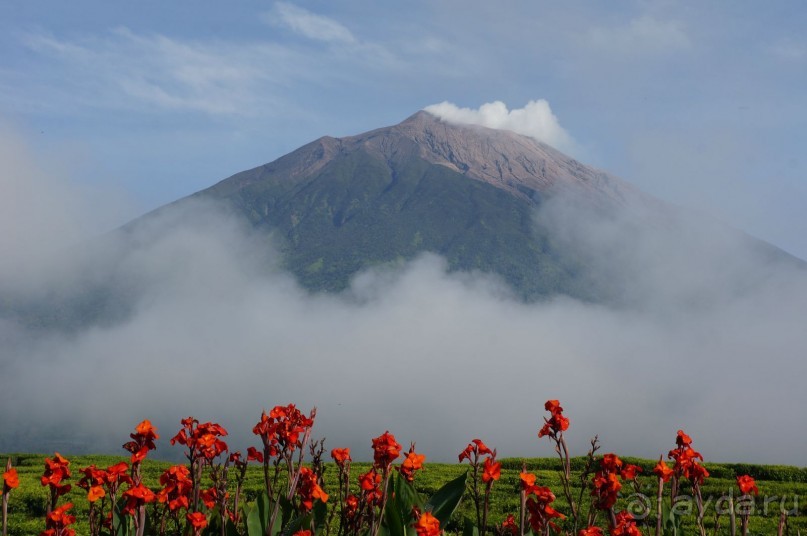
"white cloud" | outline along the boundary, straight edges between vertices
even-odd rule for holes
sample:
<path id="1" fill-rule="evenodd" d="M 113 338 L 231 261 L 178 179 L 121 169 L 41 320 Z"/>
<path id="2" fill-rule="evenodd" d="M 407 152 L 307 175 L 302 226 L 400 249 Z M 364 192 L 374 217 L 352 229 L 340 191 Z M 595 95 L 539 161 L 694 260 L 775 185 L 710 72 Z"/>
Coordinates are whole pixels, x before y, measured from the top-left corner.
<path id="1" fill-rule="evenodd" d="M 636 56 L 667 53 L 672 51 L 688 49 L 691 45 L 691 39 L 679 22 L 671 20 L 659 20 L 653 17 L 645 15 L 630 20 L 626 25 L 614 26 L 601 26 L 592 28 L 588 34 L 588 43 L 592 49 L 627 56 Z"/>
<path id="2" fill-rule="evenodd" d="M 70 42 L 44 35 L 28 35 L 25 42 L 30 49 L 56 62 L 57 67 L 66 68 L 71 74 L 66 78 L 69 89 L 61 94 L 75 105 L 77 100 L 98 106 L 133 108 L 145 106 L 177 111 L 195 111 L 215 115 L 257 113 L 273 104 L 271 87 L 281 85 L 305 64 L 305 59 L 282 47 L 269 43 L 240 43 L 183 41 L 160 35 L 141 35 L 124 28 L 118 28 L 107 36 Z"/>
<path id="3" fill-rule="evenodd" d="M 356 39 L 349 29 L 340 23 L 330 18 L 316 14 L 302 8 L 286 2 L 277 2 L 272 13 L 266 15 L 265 19 L 272 23 L 279 18 L 279 22 L 305 37 L 316 40 L 339 43 L 355 43 Z"/>
<path id="4" fill-rule="evenodd" d="M 571 137 L 561 125 L 545 99 L 528 102 L 524 107 L 508 110 L 507 105 L 500 101 L 483 104 L 478 109 L 462 108 L 448 101 L 428 106 L 423 109 L 446 121 L 454 123 L 479 125 L 491 128 L 508 130 L 531 137 L 561 150 L 574 152 L 575 144 Z"/>

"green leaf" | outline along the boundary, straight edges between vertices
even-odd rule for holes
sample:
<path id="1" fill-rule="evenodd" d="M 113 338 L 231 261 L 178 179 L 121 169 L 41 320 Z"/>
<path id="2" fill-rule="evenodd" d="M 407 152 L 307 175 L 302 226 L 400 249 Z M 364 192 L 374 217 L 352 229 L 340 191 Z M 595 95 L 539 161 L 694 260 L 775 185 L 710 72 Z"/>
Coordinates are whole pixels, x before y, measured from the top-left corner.
<path id="1" fill-rule="evenodd" d="M 327 522 L 328 509 L 328 505 L 320 500 L 316 500 L 314 504 L 312 513 L 314 521 L 315 530 L 319 531 L 320 529 L 324 529 Z"/>
<path id="2" fill-rule="evenodd" d="M 412 514 L 412 510 L 416 505 L 420 510 L 424 510 L 424 501 L 420 495 L 410 483 L 398 475 L 395 481 L 394 491 L 399 504 L 404 521 L 414 521 Z"/>
<path id="3" fill-rule="evenodd" d="M 120 498 L 117 503 L 117 507 L 113 509 L 112 531 L 115 536 L 128 536 L 134 533 L 133 519 L 130 516 L 123 514 L 123 509 L 126 503 L 126 499 Z"/>
<path id="4" fill-rule="evenodd" d="M 463 532 L 463 536 L 479 536 L 479 531 L 474 522 L 469 518 L 465 517 L 464 521 Z"/>
<path id="5" fill-rule="evenodd" d="M 459 505 L 466 488 L 466 484 L 468 473 L 467 470 L 463 475 L 447 483 L 436 492 L 426 503 L 425 510 L 430 511 L 440 522 L 440 527 L 445 527 L 451 516 Z"/>
<path id="6" fill-rule="evenodd" d="M 284 536 L 290 536 L 296 532 L 302 529 L 307 529 L 311 526 L 312 518 L 311 513 L 306 515 L 297 517 L 287 524 L 283 529 L 281 533 Z"/>
<path id="7" fill-rule="evenodd" d="M 272 506 L 270 503 L 268 495 L 265 492 L 258 495 L 256 502 L 249 510 L 247 514 L 247 524 L 248 536 L 265 536 L 267 527 L 270 520 Z"/>

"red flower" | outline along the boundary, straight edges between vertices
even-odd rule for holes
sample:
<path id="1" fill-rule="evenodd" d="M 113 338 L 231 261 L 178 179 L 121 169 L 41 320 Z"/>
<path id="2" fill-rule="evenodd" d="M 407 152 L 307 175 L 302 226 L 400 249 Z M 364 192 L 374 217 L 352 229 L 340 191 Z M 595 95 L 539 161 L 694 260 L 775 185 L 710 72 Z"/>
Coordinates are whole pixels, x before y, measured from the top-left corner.
<path id="1" fill-rule="evenodd" d="M 208 523 L 206 517 L 203 513 L 199 512 L 194 512 L 186 514 L 186 518 L 190 525 L 195 529 L 202 529 L 206 527 Z"/>
<path id="2" fill-rule="evenodd" d="M 600 469 L 595 473 L 592 484 L 593 484 L 592 494 L 595 507 L 605 510 L 612 508 L 617 500 L 617 495 L 622 486 L 618 479 L 618 475 L 623 466 L 623 462 L 614 454 L 606 454 L 600 462 Z"/>
<path id="3" fill-rule="evenodd" d="M 591 526 L 586 528 L 579 531 L 577 536 L 604 536 L 601 528 L 595 526 Z"/>
<path id="4" fill-rule="evenodd" d="M 502 523 L 500 532 L 503 534 L 508 534 L 512 536 L 516 536 L 520 533 L 518 524 L 512 514 L 508 514 L 506 520 Z"/>
<path id="5" fill-rule="evenodd" d="M 268 414 L 264 411 L 259 422 L 253 428 L 253 433 L 261 437 L 264 447 L 264 458 L 273 457 L 285 451 L 289 454 L 301 446 L 300 436 L 313 426 L 316 410 L 312 410 L 309 417 L 302 414 L 293 403 L 286 406 L 275 406 Z"/>
<path id="6" fill-rule="evenodd" d="M 703 460 L 702 455 L 691 448 L 692 439 L 681 430 L 679 430 L 676 439 L 677 448 L 669 452 L 668 457 L 675 461 L 673 472 L 675 476 L 679 478 L 683 476 L 690 480 L 693 485 L 700 485 L 709 476 L 709 472 L 701 465 L 697 462 Z"/>
<path id="7" fill-rule="evenodd" d="M 210 422 L 202 423 L 192 417 L 189 417 L 181 421 L 183 428 L 169 441 L 173 445 L 177 443 L 188 447 L 189 451 L 187 455 L 189 459 L 194 459 L 201 458 L 209 462 L 228 451 L 228 445 L 220 438 L 229 434 L 220 424 Z"/>
<path id="8" fill-rule="evenodd" d="M 331 451 L 331 455 L 338 467 L 343 468 L 346 462 L 352 461 L 349 448 L 336 448 Z"/>
<path id="9" fill-rule="evenodd" d="M 481 439 L 473 439 L 463 451 L 459 455 L 459 463 L 466 459 L 467 459 L 474 464 L 480 455 L 492 454 L 492 452 Z"/>
<path id="10" fill-rule="evenodd" d="M 642 468 L 638 466 L 629 464 L 625 464 L 620 473 L 621 479 L 631 481 L 636 479 L 637 475 L 642 472 Z"/>
<path id="11" fill-rule="evenodd" d="M 312 536 L 312 532 L 309 530 L 299 530 L 292 535 L 295 536 Z"/>
<path id="12" fill-rule="evenodd" d="M 315 500 L 319 500 L 325 504 L 329 497 L 319 485 L 317 475 L 311 470 L 305 467 L 301 467 L 300 472 L 297 493 L 301 498 L 301 503 L 307 511 L 312 510 Z"/>
<path id="13" fill-rule="evenodd" d="M 489 457 L 484 460 L 482 478 L 483 482 L 488 483 L 499 480 L 501 472 L 501 464 L 495 461 L 492 457 Z"/>
<path id="14" fill-rule="evenodd" d="M 47 530 L 41 533 L 48 536 L 52 535 L 65 536 L 74 536 L 75 532 L 73 529 L 68 529 L 69 525 L 75 524 L 75 516 L 66 513 L 73 507 L 73 503 L 66 503 L 47 514 L 46 523 Z"/>
<path id="15" fill-rule="evenodd" d="M 19 484 L 19 480 L 17 472 L 15 468 L 8 467 L 3 474 L 3 486 L 2 493 L 6 494 L 12 489 L 18 488 Z"/>
<path id="16" fill-rule="evenodd" d="M 136 426 L 134 433 L 130 434 L 131 441 L 124 444 L 123 448 L 132 453 L 131 460 L 133 464 L 142 462 L 150 450 L 155 450 L 156 446 L 154 442 L 160 436 L 156 433 L 156 429 L 149 420 L 145 420 Z"/>
<path id="17" fill-rule="evenodd" d="M 752 493 L 755 495 L 759 495 L 759 490 L 754 480 L 751 476 L 747 475 L 737 476 L 737 483 L 740 490 L 743 495 L 748 495 Z"/>
<path id="18" fill-rule="evenodd" d="M 548 419 L 544 418 L 545 423 L 538 433 L 538 437 L 551 436 L 549 437 L 555 438 L 561 433 L 569 428 L 570 421 L 562 413 L 563 409 L 560 405 L 558 400 L 548 400 L 545 404 L 545 409 L 550 412 L 550 418 Z"/>
<path id="19" fill-rule="evenodd" d="M 536 475 L 528 473 L 522 472 L 520 474 L 521 490 L 527 495 L 533 494 L 538 487 L 535 484 L 536 479 Z"/>
<path id="20" fill-rule="evenodd" d="M 535 495 L 528 498 L 525 505 L 529 516 L 528 519 L 530 526 L 535 534 L 542 534 L 547 526 L 553 528 L 553 530 L 558 531 L 558 526 L 551 520 L 556 519 L 565 519 L 564 515 L 553 508 L 551 504 L 556 498 L 549 488 L 543 487 L 535 487 L 533 491 Z"/>
<path id="21" fill-rule="evenodd" d="M 105 490 L 100 486 L 92 486 L 88 491 L 87 500 L 91 503 L 96 501 L 101 498 L 106 496 Z"/>
<path id="22" fill-rule="evenodd" d="M 377 473 L 375 467 L 366 473 L 359 476 L 359 483 L 362 494 L 368 503 L 375 503 L 381 500 L 382 494 L 380 487 L 382 479 L 381 475 Z"/>
<path id="23" fill-rule="evenodd" d="M 63 480 L 71 476 L 69 468 L 70 461 L 63 457 L 57 452 L 52 459 L 48 458 L 45 459 L 45 471 L 41 479 L 41 486 L 49 486 L 52 492 L 58 497 L 63 495 L 69 492 L 71 488 L 71 484 L 62 484 Z"/>
<path id="24" fill-rule="evenodd" d="M 440 525 L 439 520 L 430 513 L 425 511 L 419 518 L 415 524 L 413 525 L 418 536 L 439 536 L 442 532 Z"/>
<path id="25" fill-rule="evenodd" d="M 616 525 L 611 530 L 611 536 L 642 536 L 640 530 L 636 527 L 636 523 L 633 517 L 630 513 L 624 511 L 618 513 L 616 516 Z"/>
<path id="26" fill-rule="evenodd" d="M 247 461 L 256 461 L 260 463 L 264 463 L 264 458 L 263 453 L 259 451 L 254 447 L 249 447 L 247 451 Z"/>
<path id="27" fill-rule="evenodd" d="M 678 430 L 677 432 L 676 443 L 679 448 L 686 448 L 690 446 L 692 442 L 692 438 L 682 431 L 684 430 Z"/>
<path id="28" fill-rule="evenodd" d="M 661 457 L 660 458 L 658 463 L 653 469 L 654 474 L 660 478 L 664 482 L 668 482 L 672 475 L 674 471 L 668 467 Z"/>
<path id="29" fill-rule="evenodd" d="M 426 456 L 421 454 L 414 453 L 415 446 L 413 442 L 405 459 L 402 463 L 399 469 L 402 476 L 409 482 L 413 482 L 415 471 L 422 469 Z"/>
<path id="30" fill-rule="evenodd" d="M 376 438 L 372 439 L 372 447 L 374 451 L 374 462 L 377 467 L 381 469 L 386 469 L 395 460 L 399 457 L 402 446 L 398 443 L 393 435 L 388 431 Z"/>
<path id="31" fill-rule="evenodd" d="M 155 501 L 157 497 L 151 490 L 142 484 L 139 484 L 122 493 L 127 501 L 123 509 L 124 513 L 131 513 L 138 507 Z"/>

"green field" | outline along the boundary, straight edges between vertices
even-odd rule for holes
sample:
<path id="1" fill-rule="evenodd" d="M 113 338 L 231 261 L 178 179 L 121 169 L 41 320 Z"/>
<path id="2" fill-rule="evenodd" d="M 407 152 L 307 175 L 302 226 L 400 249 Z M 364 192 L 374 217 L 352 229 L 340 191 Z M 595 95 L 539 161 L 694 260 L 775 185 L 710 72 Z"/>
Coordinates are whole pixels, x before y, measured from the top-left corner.
<path id="1" fill-rule="evenodd" d="M 750 523 L 750 534 L 775 534 L 781 506 L 791 512 L 788 519 L 789 534 L 807 533 L 807 470 L 793 467 L 740 464 L 705 464 L 712 475 L 705 483 L 703 492 L 706 502 L 711 497 L 716 499 L 735 487 L 735 475 L 749 474 L 757 480 L 760 491 Z M 9 505 L 9 535 L 22 536 L 36 535 L 44 529 L 44 516 L 46 505 L 46 490 L 40 485 L 44 456 L 28 454 L 11 454 L 12 462 L 19 472 L 20 487 L 11 493 Z M 491 521 L 499 524 L 508 513 L 518 514 L 518 482 L 522 461 L 526 461 L 528 470 L 537 473 L 539 484 L 551 487 L 558 497 L 556 504 L 560 511 L 568 511 L 562 495 L 557 461 L 552 459 L 503 459 L 502 464 L 502 476 L 493 489 Z M 70 458 L 74 487 L 60 502 L 74 502 L 77 519 L 77 534 L 88 533 L 86 518 L 88 506 L 84 490 L 74 485 L 79 479 L 78 469 L 94 464 L 104 468 L 127 458 L 112 456 L 78 456 Z M 467 470 L 467 465 L 432 463 L 417 475 L 415 485 L 425 496 L 429 496 L 443 484 Z M 624 461 L 642 466 L 646 476 L 638 478 L 641 491 L 653 500 L 657 481 L 650 472 L 655 461 L 625 458 Z M 169 462 L 145 461 L 144 476 L 146 483 L 156 489 L 160 473 L 169 466 Z M 251 501 L 263 487 L 259 467 L 250 467 L 245 485 L 247 499 Z M 472 516 L 472 504 L 467 496 L 447 528 L 449 532 L 457 531 L 464 516 Z M 334 464 L 326 464 L 326 491 L 334 493 L 336 472 Z M 637 502 L 626 485 L 617 507 L 621 509 Z M 707 530 L 711 535 L 714 525 L 714 500 L 707 502 Z M 354 477 L 369 468 L 369 464 L 354 463 L 352 473 Z M 728 518 L 724 514 L 720 521 L 720 533 L 727 534 Z M 582 467 L 583 459 L 573 459 L 573 469 L 578 470 Z M 655 522 L 652 515 L 645 521 L 653 528 Z M 644 534 L 653 534 L 652 528 L 643 529 Z"/>

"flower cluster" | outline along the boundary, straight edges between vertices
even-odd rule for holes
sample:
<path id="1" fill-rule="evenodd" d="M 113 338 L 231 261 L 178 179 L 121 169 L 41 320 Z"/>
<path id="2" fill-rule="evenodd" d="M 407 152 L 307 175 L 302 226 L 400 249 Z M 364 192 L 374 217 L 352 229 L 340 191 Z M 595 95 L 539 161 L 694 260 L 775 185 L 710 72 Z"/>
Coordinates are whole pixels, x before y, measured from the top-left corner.
<path id="1" fill-rule="evenodd" d="M 189 448 L 189 457 L 196 459 L 202 459 L 209 463 L 228 450 L 228 445 L 220 438 L 229 434 L 223 427 L 216 423 L 209 422 L 201 423 L 196 419 L 191 416 L 180 421 L 183 428 L 169 441 L 173 445 L 178 443 Z"/>
<path id="2" fill-rule="evenodd" d="M 694 484 L 699 485 L 703 483 L 704 479 L 709 477 L 709 473 L 704 466 L 697 462 L 703 460 L 702 455 L 691 448 L 692 439 L 685 433 L 681 430 L 678 430 L 676 440 L 677 448 L 668 452 L 668 457 L 675 462 L 673 470 L 676 478 L 684 477 Z"/>
<path id="3" fill-rule="evenodd" d="M 175 465 L 170 467 L 161 474 L 159 481 L 162 487 L 157 494 L 157 502 L 167 505 L 171 512 L 175 512 L 181 509 L 187 510 L 190 506 L 190 496 L 193 486 L 193 482 L 190 476 L 190 471 L 186 465 Z"/>
<path id="4" fill-rule="evenodd" d="M 396 440 L 393 435 L 388 431 L 376 438 L 372 439 L 372 447 L 374 454 L 374 463 L 375 467 L 385 472 L 392 463 L 400 456 L 402 447 Z"/>
<path id="5" fill-rule="evenodd" d="M 149 420 L 145 420 L 136 426 L 135 432 L 130 434 L 131 441 L 124 444 L 123 448 L 131 453 L 131 463 L 138 463 L 145 459 L 149 451 L 157 449 L 154 442 L 159 436 L 154 427 Z"/>
<path id="6" fill-rule="evenodd" d="M 641 532 L 636 525 L 636 521 L 631 513 L 623 511 L 616 514 L 615 520 L 615 524 L 611 531 L 611 536 L 642 536 Z"/>
<path id="7" fill-rule="evenodd" d="M 286 406 L 276 406 L 267 414 L 264 410 L 259 421 L 253 428 L 253 433 L 261 437 L 264 448 L 263 454 L 265 458 L 278 456 L 281 452 L 286 451 L 290 453 L 301 447 L 301 437 L 313 426 L 315 414 L 314 410 L 308 418 L 297 409 L 293 403 Z"/>
<path id="8" fill-rule="evenodd" d="M 545 410 L 550 412 L 550 418 L 544 418 L 545 423 L 538 433 L 538 437 L 541 438 L 547 436 L 555 438 L 561 433 L 569 429 L 570 421 L 562 414 L 563 409 L 560 405 L 558 400 L 548 400 L 545 404 Z"/>
<path id="9" fill-rule="evenodd" d="M 66 503 L 48 513 L 46 517 L 46 530 L 40 533 L 40 536 L 75 536 L 76 532 L 69 526 L 75 523 L 76 517 L 66 512 L 74 507 L 72 503 Z"/>
<path id="10" fill-rule="evenodd" d="M 69 492 L 72 488 L 72 485 L 63 482 L 70 477 L 71 473 L 69 468 L 70 462 L 56 451 L 53 458 L 45 458 L 45 471 L 40 481 L 42 486 L 48 486 L 50 490 L 50 500 L 49 509 L 55 508 L 58 498 Z"/>
<path id="11" fill-rule="evenodd" d="M 548 487 L 540 486 L 536 485 L 536 476 L 530 473 L 522 472 L 520 475 L 520 480 L 522 496 L 527 498 L 525 504 L 529 517 L 529 524 L 535 534 L 542 534 L 547 526 L 557 532 L 560 528 L 551 520 L 556 519 L 566 519 L 564 515 L 553 508 L 551 504 L 555 501 L 556 497 Z"/>
<path id="12" fill-rule="evenodd" d="M 415 472 L 423 469 L 423 463 L 425 462 L 426 456 L 415 452 L 415 444 L 412 443 L 406 457 L 399 468 L 400 474 L 410 483 L 414 481 Z"/>

